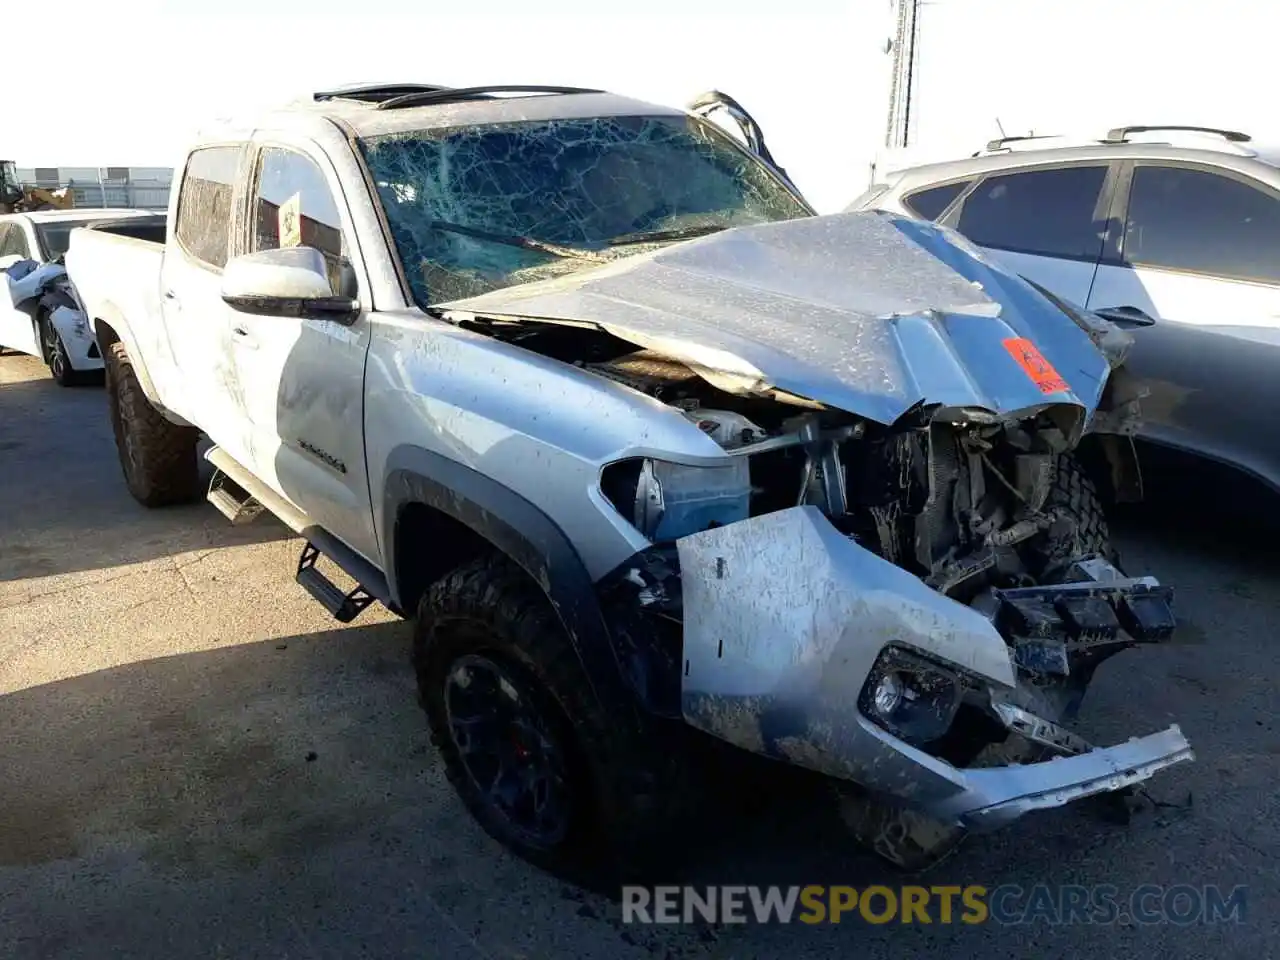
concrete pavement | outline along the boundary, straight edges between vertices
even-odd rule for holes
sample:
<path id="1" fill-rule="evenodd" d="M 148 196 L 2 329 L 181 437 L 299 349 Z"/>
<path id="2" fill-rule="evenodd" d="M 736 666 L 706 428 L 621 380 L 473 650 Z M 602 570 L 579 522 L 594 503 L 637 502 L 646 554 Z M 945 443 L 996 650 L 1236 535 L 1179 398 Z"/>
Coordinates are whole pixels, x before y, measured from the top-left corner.
<path id="1" fill-rule="evenodd" d="M 0 356 L 0 956 L 11 958 L 422 958 L 665 958 L 997 956 L 1073 958 L 1267 956 L 1274 948 L 1280 893 L 1280 731 L 1276 723 L 1280 562 L 1265 535 L 1191 519 L 1187 504 L 1135 514 L 1119 534 L 1126 566 L 1176 585 L 1187 626 L 1180 646 L 1126 652 L 1104 667 L 1084 709 L 1084 732 L 1103 742 L 1181 722 L 1199 756 L 1153 781 L 1151 795 L 1162 804 L 1117 827 L 1076 808 L 1045 813 L 970 844 L 928 883 L 1114 884 L 1123 894 L 1144 884 L 1249 886 L 1246 923 L 1214 926 L 879 926 L 667 928 L 623 927 L 616 904 L 572 889 L 507 856 L 472 823 L 443 780 L 414 697 L 406 625 L 373 608 L 349 629 L 338 626 L 291 581 L 299 543 L 272 519 L 233 529 L 208 505 L 149 512 L 132 502 L 120 476 L 100 388 L 60 390 L 34 359 Z M 838 849 L 826 820 L 784 802 L 754 817 L 731 818 L 694 855 L 688 880 L 699 883 L 900 883 L 875 860 Z"/>

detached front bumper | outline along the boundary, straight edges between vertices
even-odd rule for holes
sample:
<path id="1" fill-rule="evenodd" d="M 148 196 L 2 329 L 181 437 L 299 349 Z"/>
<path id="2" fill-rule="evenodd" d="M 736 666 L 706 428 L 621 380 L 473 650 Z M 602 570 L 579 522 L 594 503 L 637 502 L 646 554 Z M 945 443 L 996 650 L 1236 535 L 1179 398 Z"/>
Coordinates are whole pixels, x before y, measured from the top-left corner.
<path id="1" fill-rule="evenodd" d="M 1114 746 L 1033 764 L 961 769 L 920 750 L 869 720 L 858 706 L 861 692 L 886 646 L 900 647 L 954 667 L 968 679 L 998 695 L 1015 689 L 1013 654 L 991 618 L 947 598 L 839 533 L 814 507 L 794 507 L 678 540 L 683 602 L 685 660 L 681 694 L 683 715 L 689 724 L 744 749 L 856 783 L 943 820 L 975 829 L 993 828 L 1027 813 L 1142 782 L 1169 765 L 1194 758 L 1189 744 L 1177 727 Z"/>
<path id="2" fill-rule="evenodd" d="M 956 820 L 974 830 L 995 829 L 1031 811 L 1060 806 L 1088 796 L 1121 789 L 1145 781 L 1161 769 L 1195 758 L 1191 746 L 1176 724 L 1166 730 L 1107 748 L 1038 763 L 962 771 L 965 790 L 930 812 L 943 819 Z"/>

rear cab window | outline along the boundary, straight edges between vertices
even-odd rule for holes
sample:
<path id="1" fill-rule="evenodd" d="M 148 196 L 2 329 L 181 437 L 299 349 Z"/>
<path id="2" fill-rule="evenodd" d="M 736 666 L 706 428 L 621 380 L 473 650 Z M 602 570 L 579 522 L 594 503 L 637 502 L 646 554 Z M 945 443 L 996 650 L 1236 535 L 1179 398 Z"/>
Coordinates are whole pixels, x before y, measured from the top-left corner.
<path id="1" fill-rule="evenodd" d="M 1020 171 L 986 177 L 965 199 L 956 224 L 957 229 L 971 241 L 981 246 L 1021 253 L 1084 260 L 1099 258 L 1107 228 L 1106 211 L 1101 208 L 1103 188 L 1107 178 L 1108 164 L 1102 163 Z"/>
<path id="2" fill-rule="evenodd" d="M 914 215 L 935 222 L 972 181 L 972 178 L 909 193 L 903 197 L 903 203 Z"/>
<path id="3" fill-rule="evenodd" d="M 230 249 L 234 197 L 243 145 L 235 144 L 199 148 L 189 155 L 180 190 L 175 225 L 175 236 L 186 253 L 196 261 L 219 270 L 226 266 Z"/>
<path id="4" fill-rule="evenodd" d="M 1280 285 L 1280 198 L 1235 177 L 1189 167 L 1142 164 L 1134 166 L 1121 257 L 1128 264 Z"/>

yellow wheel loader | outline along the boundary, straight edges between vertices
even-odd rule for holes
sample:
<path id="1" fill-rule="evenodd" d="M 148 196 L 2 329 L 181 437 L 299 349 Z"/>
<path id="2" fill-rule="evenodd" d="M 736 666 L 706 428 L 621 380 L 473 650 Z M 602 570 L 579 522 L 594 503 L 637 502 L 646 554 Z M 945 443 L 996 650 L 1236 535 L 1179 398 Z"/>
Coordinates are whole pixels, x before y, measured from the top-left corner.
<path id="1" fill-rule="evenodd" d="M 23 185 L 17 179 L 15 162 L 11 161 L 0 161 L 0 213 L 10 213 L 40 210 L 69 209 L 74 206 L 74 196 L 69 188 L 53 190 Z"/>

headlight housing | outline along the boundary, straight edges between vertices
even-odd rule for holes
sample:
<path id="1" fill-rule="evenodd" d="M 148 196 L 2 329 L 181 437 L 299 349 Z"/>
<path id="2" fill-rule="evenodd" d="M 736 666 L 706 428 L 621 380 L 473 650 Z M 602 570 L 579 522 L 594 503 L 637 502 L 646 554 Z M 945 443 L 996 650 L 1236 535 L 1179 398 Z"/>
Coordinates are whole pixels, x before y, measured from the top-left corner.
<path id="1" fill-rule="evenodd" d="M 937 663 L 903 648 L 890 646 L 882 651 L 869 674 L 859 697 L 859 708 L 872 722 L 901 739 L 918 746 L 942 738 L 949 729 L 962 700 L 964 685 L 960 675 Z"/>
<path id="2" fill-rule="evenodd" d="M 632 459 L 609 464 L 601 473 L 601 489 L 618 512 L 654 543 L 668 542 L 717 526 L 723 526 L 748 518 L 750 503 L 750 477 L 748 459 L 739 456 L 726 466 L 693 466 L 652 459 Z"/>

